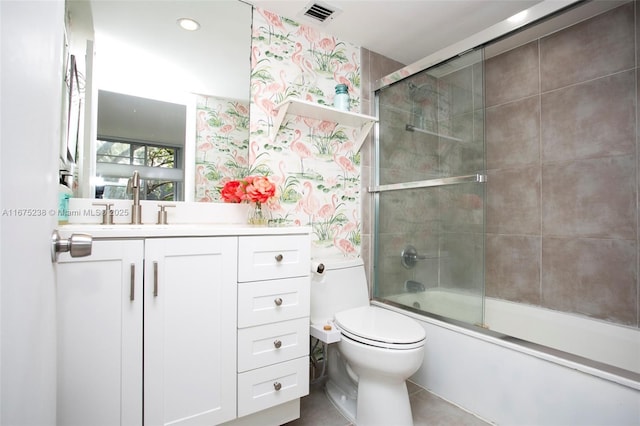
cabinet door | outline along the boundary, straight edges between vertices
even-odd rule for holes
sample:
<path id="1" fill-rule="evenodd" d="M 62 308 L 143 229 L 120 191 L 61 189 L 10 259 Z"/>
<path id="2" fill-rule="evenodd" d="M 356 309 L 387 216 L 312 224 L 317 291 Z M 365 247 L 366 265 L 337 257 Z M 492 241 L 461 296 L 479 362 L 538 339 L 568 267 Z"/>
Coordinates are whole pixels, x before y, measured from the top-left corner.
<path id="1" fill-rule="evenodd" d="M 57 423 L 61 425 L 139 425 L 142 421 L 142 335 L 143 241 L 139 240 L 123 241 L 93 241 L 92 255 L 82 258 L 71 258 L 68 253 L 61 253 L 56 267 L 57 281 L 58 360 Z"/>
<path id="2" fill-rule="evenodd" d="M 200 238 L 172 238 L 147 240 L 145 250 L 144 376 L 144 420 L 146 425 L 211 425 L 234 419 L 236 415 L 236 319 L 237 237 L 204 237 Z"/>

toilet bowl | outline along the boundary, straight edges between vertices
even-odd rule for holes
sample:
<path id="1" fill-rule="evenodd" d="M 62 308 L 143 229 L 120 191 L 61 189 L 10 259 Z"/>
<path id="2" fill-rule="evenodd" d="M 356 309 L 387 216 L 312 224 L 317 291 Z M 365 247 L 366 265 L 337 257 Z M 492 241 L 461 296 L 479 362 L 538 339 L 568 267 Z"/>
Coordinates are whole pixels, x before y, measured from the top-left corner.
<path id="1" fill-rule="evenodd" d="M 327 359 L 328 365 L 327 395 L 332 402 L 347 418 L 358 426 L 391 425 L 413 425 L 412 416 L 406 384 L 406 379 L 416 372 L 422 363 L 424 355 L 425 331 L 415 320 L 384 308 L 370 306 L 362 261 L 358 259 L 349 262 L 325 263 L 324 277 L 312 277 L 311 302 L 312 323 L 329 323 L 340 331 L 340 341 L 329 346 Z"/>

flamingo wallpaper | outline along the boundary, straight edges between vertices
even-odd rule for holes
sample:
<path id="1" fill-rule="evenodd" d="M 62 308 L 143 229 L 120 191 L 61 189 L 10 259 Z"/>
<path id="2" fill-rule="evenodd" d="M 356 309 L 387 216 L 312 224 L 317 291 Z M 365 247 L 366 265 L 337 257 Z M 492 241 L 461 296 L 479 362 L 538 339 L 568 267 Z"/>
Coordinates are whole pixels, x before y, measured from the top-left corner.
<path id="1" fill-rule="evenodd" d="M 357 129 L 311 118 L 287 115 L 279 129 L 273 128 L 277 105 L 286 99 L 295 98 L 332 106 L 336 84 L 348 84 L 351 111 L 360 112 L 360 48 L 356 46 L 265 10 L 254 8 L 251 61 L 251 94 L 248 150 L 247 142 L 233 138 L 232 130 L 224 137 L 220 134 L 225 124 L 212 118 L 230 118 L 233 123 L 226 123 L 238 128 L 235 106 L 221 105 L 214 99 L 202 97 L 198 107 L 196 201 L 219 200 L 219 188 L 229 179 L 254 174 L 266 175 L 278 186 L 277 200 L 269 205 L 273 217 L 282 219 L 287 225 L 309 225 L 313 231 L 313 257 L 356 257 L 360 255 L 361 241 L 360 210 L 360 156 L 353 148 Z"/>
<path id="2" fill-rule="evenodd" d="M 201 95 L 196 98 L 196 155 L 195 200 L 202 202 L 220 201 L 219 189 L 226 180 L 246 176 L 248 172 L 248 154 L 249 104 L 246 102 Z"/>

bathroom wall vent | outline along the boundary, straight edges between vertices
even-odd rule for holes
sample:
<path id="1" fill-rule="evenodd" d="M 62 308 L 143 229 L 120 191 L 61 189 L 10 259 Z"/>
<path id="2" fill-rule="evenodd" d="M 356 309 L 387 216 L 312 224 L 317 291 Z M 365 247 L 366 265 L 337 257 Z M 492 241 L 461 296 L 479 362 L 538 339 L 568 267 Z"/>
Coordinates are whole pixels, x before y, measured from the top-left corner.
<path id="1" fill-rule="evenodd" d="M 313 21 L 316 23 L 326 24 L 335 18 L 341 11 L 337 8 L 326 3 L 321 2 L 317 1 L 313 1 L 304 8 L 300 15 Z"/>

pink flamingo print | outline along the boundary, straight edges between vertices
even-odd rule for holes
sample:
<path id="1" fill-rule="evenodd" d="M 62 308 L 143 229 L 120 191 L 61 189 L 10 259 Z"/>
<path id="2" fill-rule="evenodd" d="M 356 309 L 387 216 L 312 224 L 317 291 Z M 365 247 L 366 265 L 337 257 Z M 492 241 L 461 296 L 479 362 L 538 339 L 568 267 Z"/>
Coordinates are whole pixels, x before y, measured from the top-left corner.
<path id="1" fill-rule="evenodd" d="M 269 177 L 272 182 L 277 186 L 281 187 L 285 183 L 286 179 L 285 164 L 284 160 L 281 160 L 278 165 L 279 175 L 270 175 Z"/>
<path id="2" fill-rule="evenodd" d="M 296 129 L 295 134 L 294 140 L 290 143 L 290 148 L 294 153 L 300 157 L 301 175 L 304 175 L 304 170 L 303 159 L 312 157 L 312 152 L 301 140 L 302 135 L 300 130 Z"/>
<path id="3" fill-rule="evenodd" d="M 356 72 L 357 68 L 356 64 L 358 63 L 358 59 L 356 54 L 354 51 L 352 54 L 352 62 L 347 62 L 346 64 L 342 64 L 340 68 L 341 71 L 348 74 L 348 73 Z"/>
<path id="4" fill-rule="evenodd" d="M 340 229 L 339 233 L 343 235 L 347 235 L 351 232 L 357 230 L 359 226 L 359 222 L 357 216 L 357 211 L 355 208 L 352 212 L 352 215 L 353 221 L 348 222 Z"/>
<path id="5" fill-rule="evenodd" d="M 255 140 L 251 142 L 249 156 L 249 164 L 253 164 L 254 163 L 256 158 L 257 158 L 257 152 L 259 149 L 259 143 Z"/>
<path id="6" fill-rule="evenodd" d="M 320 122 L 320 123 L 317 127 L 319 131 L 327 135 L 328 135 L 332 134 L 335 130 L 337 126 L 337 124 L 338 123 L 330 121 L 324 120 Z"/>
<path id="7" fill-rule="evenodd" d="M 305 181 L 303 184 L 303 196 L 298 202 L 296 208 L 299 212 L 300 209 L 309 216 L 309 223 L 313 223 L 314 216 L 315 216 L 319 208 L 319 203 L 317 199 L 313 193 L 313 187 L 310 181 Z"/>
<path id="8" fill-rule="evenodd" d="M 326 37 L 322 39 L 321 39 L 319 43 L 319 47 L 325 51 L 330 52 L 334 50 L 336 46 L 336 41 L 335 37 L 331 37 L 331 38 Z"/>
<path id="9" fill-rule="evenodd" d="M 309 59 L 302 55 L 302 44 L 298 42 L 295 45 L 295 50 L 290 59 L 297 65 L 301 72 L 302 80 L 302 84 L 311 85 L 311 82 L 315 80 L 317 77 L 312 63 Z M 309 81 L 305 81 L 305 75 L 310 75 Z"/>
<path id="10" fill-rule="evenodd" d="M 196 168 L 196 185 L 200 186 L 205 185 L 207 185 L 208 181 L 205 176 L 206 170 L 206 168 L 202 165 L 198 165 Z"/>
<path id="11" fill-rule="evenodd" d="M 253 96 L 253 100 L 256 105 L 260 108 L 267 117 L 269 123 L 271 126 L 273 118 L 278 114 L 275 110 L 276 106 L 274 102 L 269 99 L 270 98 L 263 97 L 264 88 L 262 84 L 257 84 L 256 92 Z"/>
<path id="12" fill-rule="evenodd" d="M 355 145 L 353 141 L 352 140 L 348 140 L 339 145 L 339 152 L 347 153 L 353 150 L 353 149 Z"/>
<path id="13" fill-rule="evenodd" d="M 213 199 L 210 194 L 210 192 L 209 190 L 205 190 L 205 195 L 203 196 L 198 200 L 196 201 L 203 202 L 212 202 L 213 200 Z"/>
<path id="14" fill-rule="evenodd" d="M 349 80 L 343 75 L 338 74 L 339 68 L 339 62 L 337 61 L 332 61 L 332 64 L 334 69 L 333 76 L 335 81 L 340 84 L 344 84 L 348 86 L 348 88 L 349 92 L 354 93 L 354 88 L 350 80 Z"/>
<path id="15" fill-rule="evenodd" d="M 357 171 L 352 161 L 343 155 L 339 155 L 337 152 L 333 154 L 334 163 L 335 161 L 339 165 L 343 172 L 343 178 L 345 182 L 347 178 L 347 172 L 356 173 Z"/>
<path id="16" fill-rule="evenodd" d="M 207 112 L 202 110 L 198 111 L 197 118 L 197 130 L 198 132 L 202 132 L 209 128 L 209 126 L 207 120 Z"/>
<path id="17" fill-rule="evenodd" d="M 267 85 L 265 89 L 267 93 L 271 93 L 275 94 L 279 93 L 283 93 L 285 92 L 287 88 L 287 84 L 285 78 L 286 74 L 286 70 L 281 70 L 279 75 L 280 79 L 280 83 L 275 81 Z"/>
<path id="18" fill-rule="evenodd" d="M 300 35 L 304 36 L 311 45 L 313 51 L 316 42 L 320 39 L 320 34 L 317 30 L 310 26 L 306 25 L 301 25 L 295 35 Z"/>
<path id="19" fill-rule="evenodd" d="M 212 141 L 211 140 L 211 136 L 206 136 L 205 138 L 205 142 L 200 143 L 197 147 L 197 151 L 203 153 L 203 161 L 206 162 L 206 156 L 207 154 L 210 150 L 214 149 L 214 145 Z"/>
<path id="20" fill-rule="evenodd" d="M 220 127 L 220 132 L 228 136 L 228 134 L 232 132 L 236 128 L 235 124 L 227 123 Z"/>
<path id="21" fill-rule="evenodd" d="M 258 63 L 258 57 L 260 53 L 260 49 L 256 46 L 253 46 L 251 50 L 251 68 L 252 70 L 255 69 Z"/>
<path id="22" fill-rule="evenodd" d="M 233 150 L 233 151 L 232 155 L 236 163 L 237 164 L 243 166 L 247 164 L 247 158 L 242 154 L 237 151 L 239 150 Z"/>
<path id="23" fill-rule="evenodd" d="M 235 103 L 234 106 L 234 108 L 237 114 L 244 116 L 247 116 L 249 113 L 247 106 L 241 103 Z"/>
<path id="24" fill-rule="evenodd" d="M 274 29 L 279 29 L 285 34 L 286 30 L 282 22 L 280 17 L 276 14 L 269 11 L 263 9 L 257 8 L 258 11 L 263 15 L 270 27 L 269 30 L 269 38 L 274 34 Z M 272 41 L 269 39 L 269 45 Z"/>
<path id="25" fill-rule="evenodd" d="M 339 238 L 336 236 L 334 236 L 333 241 L 333 245 L 341 251 L 345 257 L 356 252 L 356 250 L 353 244 L 349 241 L 343 238 Z"/>
<path id="26" fill-rule="evenodd" d="M 324 219 L 328 219 L 332 217 L 334 214 L 336 210 L 336 205 L 338 198 L 337 194 L 333 193 L 331 199 L 332 197 L 330 205 L 329 203 L 328 203 L 322 206 L 318 211 L 318 216 Z"/>

